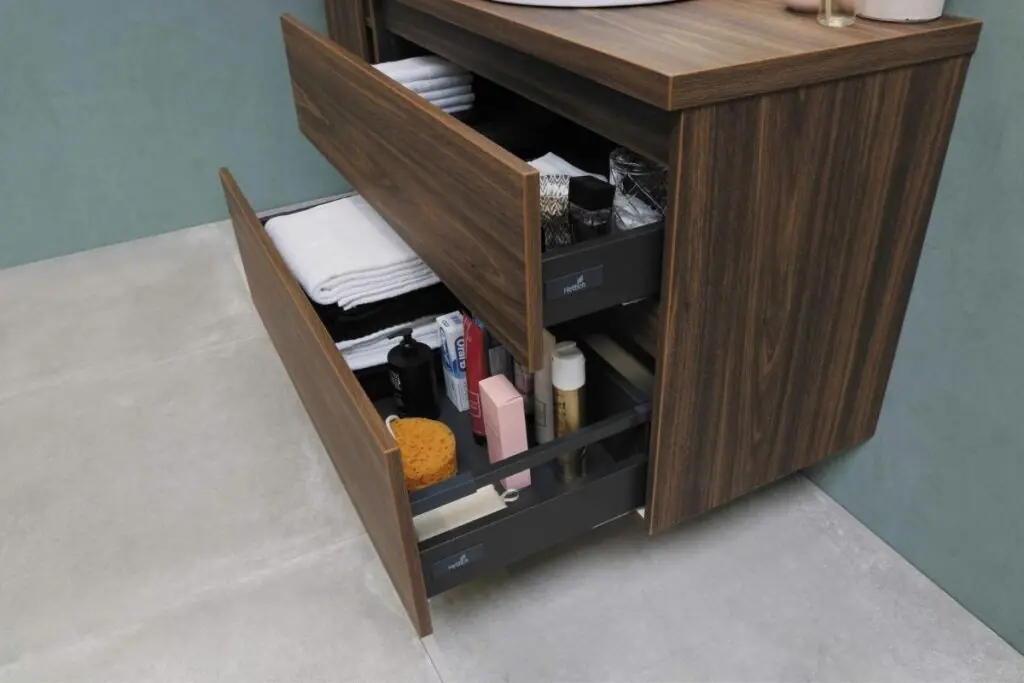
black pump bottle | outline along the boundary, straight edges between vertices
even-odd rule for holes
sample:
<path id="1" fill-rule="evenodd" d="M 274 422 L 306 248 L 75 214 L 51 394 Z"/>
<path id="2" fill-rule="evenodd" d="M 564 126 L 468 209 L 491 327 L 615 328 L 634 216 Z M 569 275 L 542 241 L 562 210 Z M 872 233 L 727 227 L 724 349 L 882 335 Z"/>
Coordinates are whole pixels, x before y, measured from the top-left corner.
<path id="1" fill-rule="evenodd" d="M 427 345 L 415 340 L 412 336 L 413 328 L 402 328 L 388 336 L 392 339 L 402 337 L 401 341 L 389 351 L 387 358 L 388 373 L 393 389 L 399 415 L 403 417 L 422 417 L 436 420 L 440 413 L 439 394 L 434 353 L 432 349 Z"/>

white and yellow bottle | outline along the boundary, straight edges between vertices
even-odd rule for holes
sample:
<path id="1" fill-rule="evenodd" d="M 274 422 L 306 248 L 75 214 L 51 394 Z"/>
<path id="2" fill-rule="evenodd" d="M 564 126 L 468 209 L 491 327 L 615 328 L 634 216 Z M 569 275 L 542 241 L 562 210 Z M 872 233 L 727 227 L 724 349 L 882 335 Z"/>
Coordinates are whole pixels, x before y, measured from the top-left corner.
<path id="1" fill-rule="evenodd" d="M 552 353 L 551 366 L 551 377 L 554 395 L 555 429 L 556 438 L 580 429 L 585 423 L 585 357 L 574 341 L 557 343 Z M 578 450 L 559 456 L 561 467 L 561 477 L 563 481 L 572 481 L 581 475 L 581 454 Z"/>

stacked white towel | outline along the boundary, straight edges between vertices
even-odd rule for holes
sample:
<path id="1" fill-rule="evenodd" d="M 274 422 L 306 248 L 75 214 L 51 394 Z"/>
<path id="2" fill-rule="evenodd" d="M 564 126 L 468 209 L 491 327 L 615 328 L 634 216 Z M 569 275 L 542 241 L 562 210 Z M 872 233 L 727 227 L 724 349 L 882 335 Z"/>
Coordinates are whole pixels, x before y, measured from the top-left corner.
<path id="1" fill-rule="evenodd" d="M 355 195 L 293 214 L 273 218 L 267 222 L 266 229 L 285 262 L 311 299 L 323 305 L 336 304 L 347 310 L 357 306 L 387 299 L 435 284 L 440 280 L 414 252 L 361 196 Z"/>
<path id="2" fill-rule="evenodd" d="M 530 166 L 534 167 L 543 175 L 566 175 L 572 177 L 576 177 L 590 175 L 594 177 L 607 182 L 607 178 L 598 174 L 589 173 L 575 166 L 563 158 L 553 153 L 548 153 L 543 156 L 528 162 Z"/>
<path id="3" fill-rule="evenodd" d="M 336 344 L 351 369 L 355 370 L 386 364 L 388 352 L 397 345 L 398 340 L 388 339 L 390 335 L 404 328 L 413 328 L 413 338 L 433 349 L 440 348 L 441 340 L 435 315 L 422 318 L 382 330 L 362 338 L 340 342 Z"/>
<path id="4" fill-rule="evenodd" d="M 434 56 L 422 56 L 391 62 L 387 62 L 375 65 L 377 69 L 447 112 L 455 113 L 470 110 L 476 97 L 472 90 L 472 74 L 460 67 L 440 57 Z"/>

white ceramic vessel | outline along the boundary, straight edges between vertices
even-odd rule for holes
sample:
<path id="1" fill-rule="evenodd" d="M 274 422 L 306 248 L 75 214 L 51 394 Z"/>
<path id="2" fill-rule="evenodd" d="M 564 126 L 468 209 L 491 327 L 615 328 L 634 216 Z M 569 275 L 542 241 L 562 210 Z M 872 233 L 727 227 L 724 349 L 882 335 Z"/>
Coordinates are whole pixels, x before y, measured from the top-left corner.
<path id="1" fill-rule="evenodd" d="M 678 0 L 492 0 L 505 4 L 522 5 L 538 7 L 561 8 L 596 8 L 664 4 Z"/>
<path id="2" fill-rule="evenodd" d="M 927 22 L 938 18 L 943 14 L 944 0 L 858 0 L 858 14 L 865 18 L 876 20 L 895 22 Z"/>

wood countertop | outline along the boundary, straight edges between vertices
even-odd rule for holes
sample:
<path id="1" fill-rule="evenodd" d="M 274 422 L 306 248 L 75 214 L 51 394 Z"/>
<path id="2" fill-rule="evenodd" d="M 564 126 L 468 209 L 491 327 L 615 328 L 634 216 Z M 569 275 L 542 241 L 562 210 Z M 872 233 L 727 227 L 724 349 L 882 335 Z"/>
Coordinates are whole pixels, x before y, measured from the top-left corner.
<path id="1" fill-rule="evenodd" d="M 813 15 L 794 14 L 784 9 L 782 0 L 687 0 L 664 5 L 599 9 L 552 9 L 506 5 L 488 0 L 398 0 L 404 4 L 528 54 L 533 55 L 663 109 L 682 109 L 973 52 L 981 29 L 981 21 L 948 16 L 926 24 L 883 23 L 860 19 L 852 28 L 832 29 L 820 26 Z"/>

